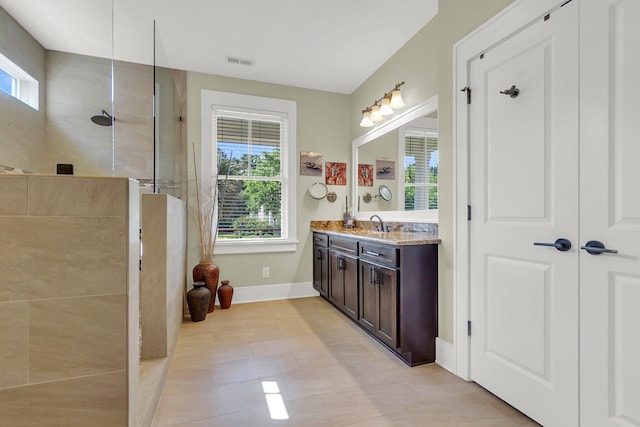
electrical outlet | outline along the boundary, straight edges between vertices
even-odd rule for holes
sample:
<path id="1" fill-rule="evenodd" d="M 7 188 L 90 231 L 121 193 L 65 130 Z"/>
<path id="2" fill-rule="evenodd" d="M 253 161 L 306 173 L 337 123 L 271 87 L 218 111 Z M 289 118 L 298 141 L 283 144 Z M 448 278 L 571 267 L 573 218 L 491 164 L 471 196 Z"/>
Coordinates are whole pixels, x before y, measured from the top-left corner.
<path id="1" fill-rule="evenodd" d="M 262 276 L 264 278 L 269 278 L 270 276 L 270 267 L 263 267 Z"/>

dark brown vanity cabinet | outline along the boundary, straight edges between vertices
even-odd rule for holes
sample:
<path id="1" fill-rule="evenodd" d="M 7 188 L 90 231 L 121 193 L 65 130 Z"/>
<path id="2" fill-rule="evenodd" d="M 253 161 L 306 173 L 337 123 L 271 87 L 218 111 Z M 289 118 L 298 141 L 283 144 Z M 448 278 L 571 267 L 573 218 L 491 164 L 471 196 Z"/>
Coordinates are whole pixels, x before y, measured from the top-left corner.
<path id="1" fill-rule="evenodd" d="M 359 285 L 360 295 L 360 310 L 359 323 L 387 345 L 393 348 L 397 348 L 397 270 L 365 261 L 360 259 L 360 281 Z"/>
<path id="2" fill-rule="evenodd" d="M 357 241 L 352 239 L 329 236 L 329 260 L 328 264 L 329 276 L 329 292 L 328 299 L 349 316 L 357 320 L 358 314 L 358 270 L 357 247 Z"/>
<path id="3" fill-rule="evenodd" d="M 314 233 L 313 240 L 313 250 L 314 254 L 313 265 L 313 286 L 323 297 L 328 298 L 329 287 L 328 256 L 328 236 L 316 233 Z"/>
<path id="4" fill-rule="evenodd" d="M 437 244 L 423 244 L 397 245 L 380 243 L 356 236 L 335 236 L 331 234 L 314 233 L 314 283 L 321 283 L 322 274 L 315 270 L 323 268 L 321 261 L 316 259 L 319 248 L 328 251 L 328 296 L 324 297 L 350 317 L 408 364 L 412 366 L 435 361 L 435 339 L 437 335 Z"/>

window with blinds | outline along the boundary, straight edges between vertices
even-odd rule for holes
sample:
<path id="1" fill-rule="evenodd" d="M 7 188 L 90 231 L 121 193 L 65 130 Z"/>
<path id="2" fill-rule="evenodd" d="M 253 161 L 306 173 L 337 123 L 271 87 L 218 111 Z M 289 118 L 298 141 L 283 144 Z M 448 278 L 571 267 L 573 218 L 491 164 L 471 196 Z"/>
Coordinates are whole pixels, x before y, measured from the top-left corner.
<path id="1" fill-rule="evenodd" d="M 274 239 L 287 238 L 287 200 L 285 164 L 287 144 L 287 114 L 266 114 L 251 112 L 220 110 L 213 110 L 213 134 L 215 138 L 216 160 L 218 167 L 218 202 L 219 216 L 218 239 L 222 240 L 235 239 Z"/>
<path id="2" fill-rule="evenodd" d="M 405 210 L 417 210 L 438 209 L 438 135 L 430 132 L 411 131 L 406 133 L 405 144 L 405 182 L 404 186 L 405 198 Z"/>

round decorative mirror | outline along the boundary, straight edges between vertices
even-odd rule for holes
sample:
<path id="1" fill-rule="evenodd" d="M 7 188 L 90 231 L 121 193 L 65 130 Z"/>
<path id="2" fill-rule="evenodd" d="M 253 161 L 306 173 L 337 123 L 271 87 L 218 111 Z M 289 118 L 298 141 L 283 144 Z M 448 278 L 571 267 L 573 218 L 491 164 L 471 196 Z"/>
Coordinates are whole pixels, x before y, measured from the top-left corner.
<path id="1" fill-rule="evenodd" d="M 390 201 L 392 198 L 392 193 L 389 187 L 385 185 L 381 185 L 379 188 L 379 195 L 382 199 L 386 201 Z"/>
<path id="2" fill-rule="evenodd" d="M 326 197 L 328 192 L 328 188 L 325 184 L 320 182 L 317 182 L 312 185 L 311 186 L 308 191 L 310 195 L 313 199 L 320 200 Z"/>

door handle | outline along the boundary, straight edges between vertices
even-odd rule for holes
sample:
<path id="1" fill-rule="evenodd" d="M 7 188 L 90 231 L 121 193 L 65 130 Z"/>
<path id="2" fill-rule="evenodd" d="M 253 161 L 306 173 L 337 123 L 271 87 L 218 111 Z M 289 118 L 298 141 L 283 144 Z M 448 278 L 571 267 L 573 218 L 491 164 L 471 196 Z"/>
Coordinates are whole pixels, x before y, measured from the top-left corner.
<path id="1" fill-rule="evenodd" d="M 503 91 L 500 91 L 501 94 L 509 95 L 511 99 L 512 98 L 516 98 L 519 94 L 520 90 L 514 85 L 513 84 L 510 88 Z"/>
<path id="2" fill-rule="evenodd" d="M 571 249 L 571 242 L 567 239 L 563 238 L 559 238 L 553 243 L 534 242 L 533 244 L 537 246 L 543 246 L 554 247 L 559 251 L 567 251 Z"/>
<path id="3" fill-rule="evenodd" d="M 586 250 L 589 254 L 594 255 L 598 255 L 604 253 L 618 253 L 618 251 L 614 249 L 607 249 L 604 244 L 598 241 L 588 241 L 585 246 L 581 246 L 581 249 Z"/>

